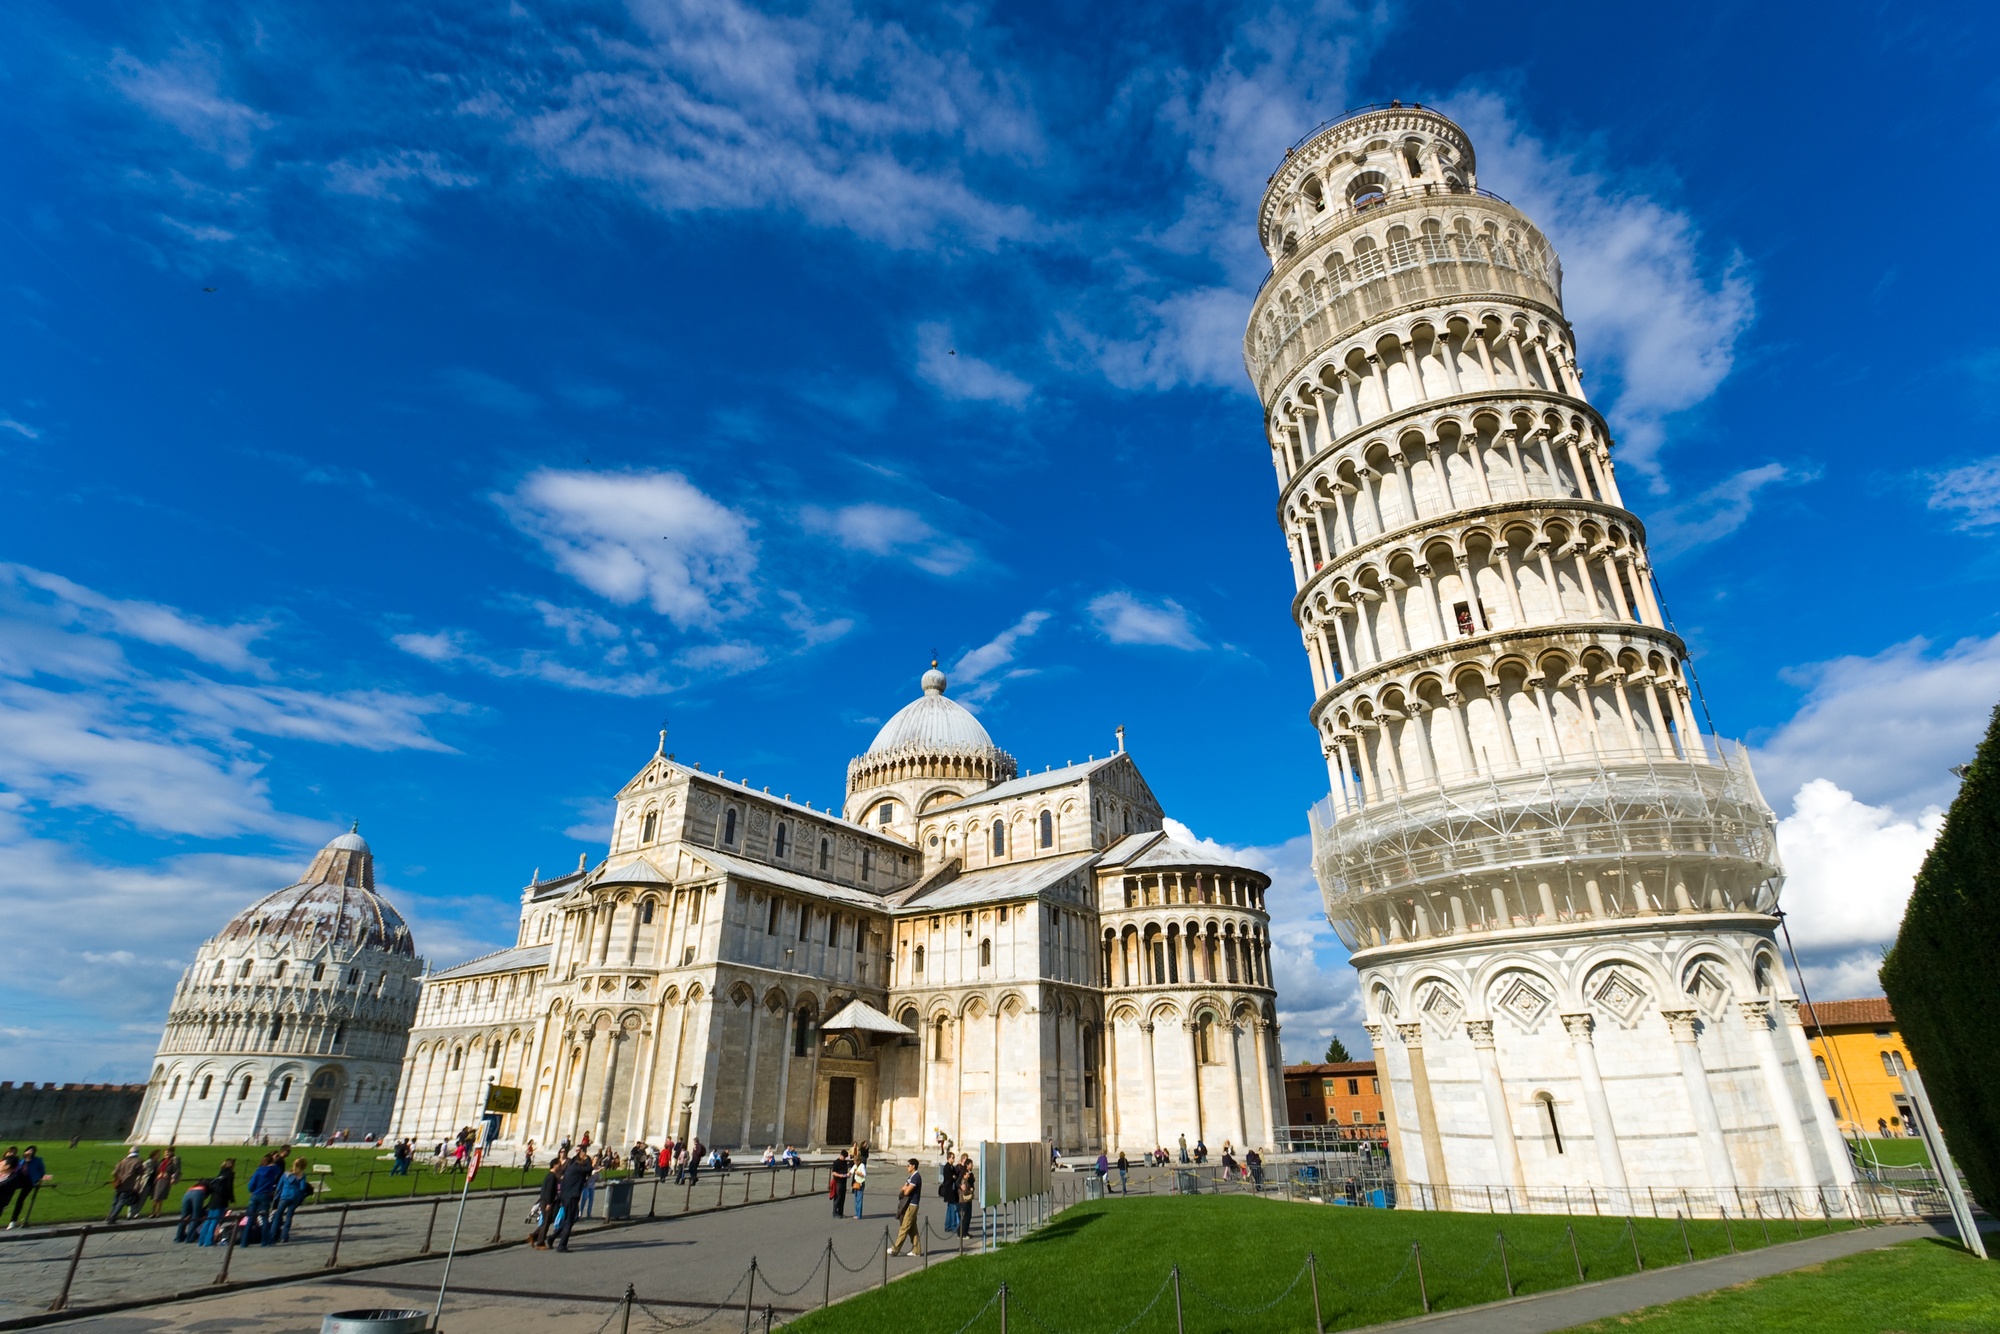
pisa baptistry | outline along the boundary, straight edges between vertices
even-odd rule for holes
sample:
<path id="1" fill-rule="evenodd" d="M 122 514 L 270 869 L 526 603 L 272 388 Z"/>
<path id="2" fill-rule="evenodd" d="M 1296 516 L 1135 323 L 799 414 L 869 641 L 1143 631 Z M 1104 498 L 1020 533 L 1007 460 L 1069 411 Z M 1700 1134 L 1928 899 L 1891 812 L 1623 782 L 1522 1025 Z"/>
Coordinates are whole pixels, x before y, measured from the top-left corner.
<path id="1" fill-rule="evenodd" d="M 1274 268 L 1254 304 L 1244 357 L 1262 402 L 1297 592 L 1292 607 L 1316 689 L 1310 717 L 1327 760 L 1331 793 L 1311 814 L 1315 868 L 1330 920 L 1353 955 L 1389 1108 L 1395 1175 L 1412 1202 L 1481 1209 L 1510 1191 L 1513 1207 L 1646 1212 L 1662 1198 L 1696 1212 L 1854 1208 L 1853 1171 L 1818 1082 L 1774 936 L 1781 882 L 1774 822 L 1741 748 L 1702 733 L 1682 643 L 1662 613 L 1640 523 L 1618 491 L 1609 430 L 1584 393 L 1554 248 L 1522 212 L 1478 187 L 1473 144 L 1439 112 L 1391 103 L 1332 121 L 1293 148 L 1269 182 L 1258 222 Z"/>

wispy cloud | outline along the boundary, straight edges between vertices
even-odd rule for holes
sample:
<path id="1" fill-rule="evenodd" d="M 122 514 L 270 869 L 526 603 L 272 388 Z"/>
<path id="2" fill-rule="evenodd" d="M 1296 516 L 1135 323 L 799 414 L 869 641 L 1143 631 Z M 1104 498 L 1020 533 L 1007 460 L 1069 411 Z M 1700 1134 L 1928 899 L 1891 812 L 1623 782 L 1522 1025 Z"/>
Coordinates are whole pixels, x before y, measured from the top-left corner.
<path id="1" fill-rule="evenodd" d="M 801 511 L 801 522 L 807 531 L 832 536 L 846 549 L 878 556 L 902 558 L 923 571 L 943 578 L 960 573 L 975 563 L 976 553 L 968 542 L 941 534 L 914 510 L 868 502 L 832 509 L 809 505 Z"/>
<path id="2" fill-rule="evenodd" d="M 955 692 L 963 703 L 976 704 L 990 699 L 1007 682 L 1032 673 L 1032 669 L 1017 666 L 1016 661 L 1022 644 L 1033 637 L 1051 618 L 1051 612 L 1032 610 L 987 642 L 964 653 L 951 666 L 949 673 Z"/>
<path id="3" fill-rule="evenodd" d="M 1176 601 L 1166 598 L 1146 600 L 1124 590 L 1114 590 L 1094 597 L 1086 607 L 1099 632 L 1113 644 L 1162 646 L 1185 650 L 1200 650 L 1209 647 L 1195 631 L 1190 613 Z"/>
<path id="4" fill-rule="evenodd" d="M 1651 513 L 1647 521 L 1653 550 L 1661 555 L 1674 555 L 1734 534 L 1749 519 L 1761 493 L 1770 487 L 1806 485 L 1820 478 L 1816 465 L 1789 465 L 1773 462 L 1736 472 L 1691 499 Z"/>
<path id="5" fill-rule="evenodd" d="M 1011 407 L 1021 407 L 1031 395 L 1032 387 L 1024 380 L 986 361 L 959 350 L 950 329 L 942 323 L 928 322 L 917 326 L 917 374 L 946 398 L 1001 403 Z"/>
<path id="6" fill-rule="evenodd" d="M 0 576 L 54 595 L 60 615 L 123 636 L 182 651 L 203 662 L 235 671 L 269 675 L 270 663 L 251 652 L 249 645 L 270 632 L 272 625 L 267 621 L 218 626 L 159 603 L 108 597 L 64 577 L 20 565 L 0 564 Z"/>
<path id="7" fill-rule="evenodd" d="M 1952 515 L 1955 526 L 1968 531 L 1988 530 L 2000 524 L 2000 455 L 1927 476 L 1931 486 L 1928 501 L 1929 509 Z"/>
<path id="8" fill-rule="evenodd" d="M 753 577 L 757 561 L 749 518 L 710 497 L 680 474 L 668 472 L 611 473 L 543 469 L 530 474 L 511 492 L 495 498 L 516 526 L 537 540 L 562 572 L 617 606 L 645 602 L 680 628 L 711 628 L 745 611 L 755 597 Z"/>
<path id="9" fill-rule="evenodd" d="M 185 136 L 196 147 L 221 159 L 232 168 L 243 168 L 250 163 L 253 137 L 275 124 L 269 115 L 232 97 L 223 90 L 222 62 L 218 51 L 186 43 L 165 58 L 150 64 L 121 49 L 113 54 L 108 71 L 113 85 L 132 101 Z"/>
<path id="10" fill-rule="evenodd" d="M 684 682 L 653 666 L 622 671 L 605 661 L 611 654 L 600 654 L 594 664 L 578 665 L 564 656 L 543 649 L 488 650 L 474 634 L 459 629 L 430 632 L 403 632 L 391 636 L 391 642 L 405 653 L 439 667 L 469 671 L 502 680 L 528 680 L 586 692 L 627 697 L 639 697 L 666 694 L 682 688 Z"/>

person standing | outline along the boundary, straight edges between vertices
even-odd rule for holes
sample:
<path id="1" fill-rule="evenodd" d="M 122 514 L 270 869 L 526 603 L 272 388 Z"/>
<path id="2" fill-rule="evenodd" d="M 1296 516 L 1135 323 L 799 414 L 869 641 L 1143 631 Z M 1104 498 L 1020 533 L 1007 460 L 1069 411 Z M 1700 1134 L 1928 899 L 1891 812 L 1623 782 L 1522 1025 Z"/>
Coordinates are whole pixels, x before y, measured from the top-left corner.
<path id="1" fill-rule="evenodd" d="M 8 1178 L 8 1184 L 13 1187 L 13 1202 L 12 1217 L 7 1226 L 7 1231 L 19 1226 L 24 1206 L 34 1191 L 38 1189 L 46 1174 L 46 1162 L 38 1157 L 37 1145 L 26 1146 Z"/>
<path id="2" fill-rule="evenodd" d="M 591 1173 L 586 1177 L 580 1203 L 580 1217 L 589 1218 L 593 1216 L 594 1208 L 594 1198 L 598 1187 L 604 1179 L 604 1159 L 601 1155 L 594 1164 Z"/>
<path id="3" fill-rule="evenodd" d="M 852 1166 L 848 1153 L 843 1148 L 829 1169 L 828 1191 L 832 1204 L 832 1216 L 843 1217 L 846 1195 L 849 1185 Z"/>
<path id="4" fill-rule="evenodd" d="M 919 1207 L 923 1184 L 920 1166 L 916 1158 L 907 1159 L 908 1174 L 898 1192 L 897 1205 L 899 1224 L 895 1239 L 886 1253 L 892 1257 L 899 1254 L 906 1239 L 911 1243 L 911 1255 L 920 1256 L 924 1253 L 919 1225 Z"/>
<path id="5" fill-rule="evenodd" d="M 1253 1183 L 1253 1190 L 1260 1191 L 1264 1181 L 1263 1160 L 1259 1151 L 1253 1148 L 1247 1151 L 1244 1158 L 1245 1167 Z"/>
<path id="6" fill-rule="evenodd" d="M 1190 1163 L 1190 1157 L 1186 1137 L 1184 1133 L 1179 1136 L 1178 1142 L 1179 1148 L 1179 1161 L 1184 1165 Z"/>
<path id="7" fill-rule="evenodd" d="M 276 1163 L 277 1154 L 267 1154 L 260 1161 L 246 1185 L 249 1226 L 251 1232 L 255 1232 L 258 1239 L 268 1245 L 272 1237 L 271 1230 L 272 1216 L 277 1200 L 277 1190 L 283 1176 L 283 1168 Z M 251 1238 L 246 1231 L 245 1238 L 246 1242 Z"/>
<path id="8" fill-rule="evenodd" d="M 588 1154 L 580 1150 L 563 1168 L 559 1192 L 559 1220 L 553 1243 L 554 1250 L 566 1253 L 569 1249 L 569 1239 L 579 1213 L 584 1192 L 594 1167 Z"/>
<path id="9" fill-rule="evenodd" d="M 294 1215 L 314 1189 L 305 1175 L 306 1163 L 302 1155 L 293 1162 L 291 1170 L 280 1181 L 277 1193 L 277 1209 L 274 1222 L 265 1235 L 264 1244 L 271 1245 L 273 1239 L 290 1242 Z"/>
<path id="10" fill-rule="evenodd" d="M 958 1192 L 960 1169 L 955 1159 L 947 1152 L 939 1169 L 938 1195 L 945 1204 L 945 1227 L 949 1233 L 957 1230 L 959 1207 Z"/>
<path id="11" fill-rule="evenodd" d="M 111 1180 L 113 1195 L 111 1207 L 105 1221 L 107 1225 L 115 1224 L 120 1214 L 129 1210 L 136 1216 L 142 1196 L 142 1181 L 147 1161 L 140 1157 L 138 1147 L 132 1147 L 114 1170 Z"/>
<path id="12" fill-rule="evenodd" d="M 174 1148 L 171 1144 L 159 1160 L 151 1182 L 151 1197 L 150 1218 L 158 1218 L 171 1191 L 181 1177 L 181 1163 Z"/>
<path id="13" fill-rule="evenodd" d="M 558 1158 L 551 1162 L 540 1183 L 536 1213 L 536 1224 L 528 1239 L 532 1249 L 549 1249 L 549 1238 L 556 1221 L 562 1173 L 562 1161 Z"/>
<path id="14" fill-rule="evenodd" d="M 1129 1194 L 1128 1178 L 1129 1166 L 1129 1160 L 1122 1148 L 1116 1166 L 1120 1179 L 1120 1194 Z"/>
<path id="15" fill-rule="evenodd" d="M 970 1155 L 964 1155 L 961 1162 L 958 1183 L 958 1207 L 955 1232 L 962 1241 L 968 1236 L 971 1216 L 978 1205 L 978 1173 Z"/>
<path id="16" fill-rule="evenodd" d="M 849 1178 L 849 1187 L 853 1201 L 853 1218 L 857 1220 L 864 1218 L 864 1194 L 867 1178 L 867 1169 L 865 1160 L 857 1160 L 850 1169 Z"/>
<path id="17" fill-rule="evenodd" d="M 1093 1169 L 1101 1195 L 1110 1169 L 1110 1163 L 1106 1152 L 1100 1151 L 1093 1165 Z"/>

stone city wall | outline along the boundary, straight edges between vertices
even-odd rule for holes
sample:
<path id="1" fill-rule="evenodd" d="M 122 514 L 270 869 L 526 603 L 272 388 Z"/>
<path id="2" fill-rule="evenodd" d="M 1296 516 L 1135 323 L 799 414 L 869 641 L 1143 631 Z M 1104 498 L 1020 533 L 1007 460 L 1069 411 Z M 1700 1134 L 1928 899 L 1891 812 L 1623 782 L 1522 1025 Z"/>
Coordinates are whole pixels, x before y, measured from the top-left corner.
<path id="1" fill-rule="evenodd" d="M 145 1084 L 44 1084 L 0 1082 L 0 1137 L 12 1142 L 67 1142 L 72 1136 L 92 1140 L 123 1140 L 131 1129 L 147 1088 Z"/>

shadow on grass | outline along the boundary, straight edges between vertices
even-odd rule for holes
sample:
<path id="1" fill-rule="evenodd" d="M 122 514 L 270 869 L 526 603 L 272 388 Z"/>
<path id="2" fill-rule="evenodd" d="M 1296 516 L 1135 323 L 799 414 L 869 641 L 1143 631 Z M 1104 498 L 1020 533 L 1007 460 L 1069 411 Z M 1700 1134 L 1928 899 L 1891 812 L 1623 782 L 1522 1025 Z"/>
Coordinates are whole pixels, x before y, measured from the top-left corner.
<path id="1" fill-rule="evenodd" d="M 1082 1213 L 1070 1212 L 1062 1215 L 1054 1222 L 1016 1243 L 1020 1245 L 1031 1245 L 1070 1240 L 1084 1228 L 1100 1221 L 1104 1216 L 1100 1213 Z"/>

